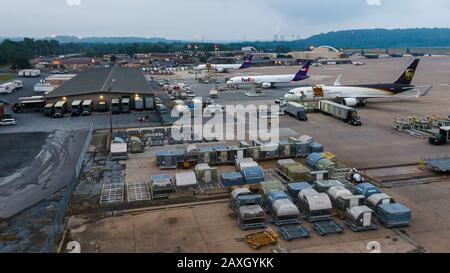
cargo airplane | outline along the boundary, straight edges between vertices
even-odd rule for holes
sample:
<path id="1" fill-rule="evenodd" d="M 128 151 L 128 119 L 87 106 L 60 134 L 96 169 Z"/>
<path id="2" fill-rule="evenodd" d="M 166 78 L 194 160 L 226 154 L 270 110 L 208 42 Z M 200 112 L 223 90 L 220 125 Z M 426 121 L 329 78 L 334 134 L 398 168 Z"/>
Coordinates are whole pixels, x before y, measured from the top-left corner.
<path id="1" fill-rule="evenodd" d="M 196 66 L 196 70 L 202 71 L 200 70 L 214 70 L 220 73 L 225 72 L 229 70 L 237 70 L 249 68 L 251 65 L 252 60 L 253 56 L 251 55 L 241 64 L 203 64 Z"/>
<path id="2" fill-rule="evenodd" d="M 272 75 L 250 76 L 240 76 L 234 77 L 228 80 L 226 84 L 229 86 L 235 85 L 234 86 L 249 84 L 257 85 L 266 88 L 270 88 L 274 86 L 274 84 L 281 83 L 293 83 L 307 79 L 311 76 L 308 75 L 309 68 L 313 61 L 306 61 L 296 74 L 282 75 Z"/>
<path id="3" fill-rule="evenodd" d="M 339 76 L 333 86 L 319 85 L 307 87 L 302 87 L 293 89 L 284 96 L 284 99 L 288 101 L 299 102 L 307 102 L 323 100 L 330 100 L 337 101 L 348 106 L 363 106 L 367 103 L 367 99 L 374 98 L 388 98 L 407 91 L 417 90 L 417 86 L 411 85 L 411 82 L 415 74 L 420 59 L 415 59 L 402 73 L 393 83 L 373 84 L 347 85 L 341 85 Z M 432 86 L 427 86 L 425 91 L 418 93 L 416 97 L 424 96 L 428 93 Z"/>

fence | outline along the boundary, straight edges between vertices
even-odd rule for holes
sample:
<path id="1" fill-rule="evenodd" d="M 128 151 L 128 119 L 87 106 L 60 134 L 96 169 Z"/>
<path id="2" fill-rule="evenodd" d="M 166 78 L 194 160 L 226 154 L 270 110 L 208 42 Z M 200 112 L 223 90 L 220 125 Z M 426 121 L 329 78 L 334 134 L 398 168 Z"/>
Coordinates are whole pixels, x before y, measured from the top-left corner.
<path id="1" fill-rule="evenodd" d="M 56 208 L 56 214 L 51 227 L 45 244 L 42 251 L 44 253 L 50 253 L 54 251 L 55 241 L 65 228 L 64 219 L 66 209 L 69 204 L 71 196 L 77 184 L 79 175 L 82 168 L 87 149 L 91 141 L 93 133 L 93 124 L 91 124 L 89 129 L 88 134 L 83 147 L 76 164 L 72 177 L 65 190 L 63 198 L 59 202 Z"/>

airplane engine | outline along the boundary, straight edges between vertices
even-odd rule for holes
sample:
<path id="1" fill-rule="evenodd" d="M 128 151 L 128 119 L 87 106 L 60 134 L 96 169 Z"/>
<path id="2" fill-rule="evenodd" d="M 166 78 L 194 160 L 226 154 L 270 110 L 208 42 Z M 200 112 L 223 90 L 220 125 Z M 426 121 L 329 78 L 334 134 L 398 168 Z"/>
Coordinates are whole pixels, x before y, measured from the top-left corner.
<path id="1" fill-rule="evenodd" d="M 264 82 L 266 83 L 262 83 L 262 87 L 265 88 L 271 88 L 272 86 L 272 84 L 270 83 Z"/>
<path id="2" fill-rule="evenodd" d="M 219 68 L 218 67 L 217 72 L 221 73 L 225 71 L 223 70 L 225 69 Z"/>
<path id="3" fill-rule="evenodd" d="M 348 106 L 353 107 L 358 105 L 358 100 L 354 98 L 344 98 L 342 102 L 342 104 Z"/>

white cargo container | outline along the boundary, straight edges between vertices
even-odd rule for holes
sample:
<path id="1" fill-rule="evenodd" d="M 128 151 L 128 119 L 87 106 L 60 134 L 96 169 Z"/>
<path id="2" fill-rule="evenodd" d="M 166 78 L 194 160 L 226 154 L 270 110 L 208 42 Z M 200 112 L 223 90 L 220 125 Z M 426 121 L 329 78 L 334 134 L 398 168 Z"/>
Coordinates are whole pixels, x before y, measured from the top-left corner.
<path id="1" fill-rule="evenodd" d="M 18 76 L 21 77 L 36 77 L 40 75 L 41 73 L 41 71 L 36 69 L 23 69 L 18 72 Z"/>

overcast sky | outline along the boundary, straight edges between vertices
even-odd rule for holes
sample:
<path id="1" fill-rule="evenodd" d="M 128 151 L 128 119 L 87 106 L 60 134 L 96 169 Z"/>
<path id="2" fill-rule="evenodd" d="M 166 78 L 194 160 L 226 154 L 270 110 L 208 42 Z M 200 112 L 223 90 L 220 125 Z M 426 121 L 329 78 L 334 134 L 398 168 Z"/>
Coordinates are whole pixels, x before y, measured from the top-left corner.
<path id="1" fill-rule="evenodd" d="M 100 36 L 123 36 L 158 37 L 193 40 L 203 37 L 208 40 L 241 40 L 272 39 L 276 33 L 290 39 L 293 35 L 304 38 L 314 34 L 336 30 L 369 28 L 450 27 L 450 0 L 274 0 L 1 0 L 2 12 L 0 19 L 0 36 L 12 37 L 16 36 L 39 37 L 47 37 L 51 35 Z"/>

